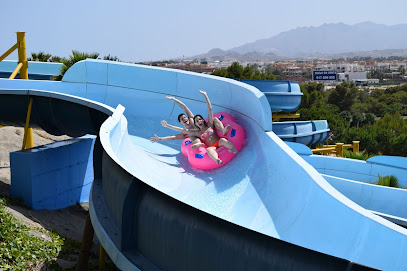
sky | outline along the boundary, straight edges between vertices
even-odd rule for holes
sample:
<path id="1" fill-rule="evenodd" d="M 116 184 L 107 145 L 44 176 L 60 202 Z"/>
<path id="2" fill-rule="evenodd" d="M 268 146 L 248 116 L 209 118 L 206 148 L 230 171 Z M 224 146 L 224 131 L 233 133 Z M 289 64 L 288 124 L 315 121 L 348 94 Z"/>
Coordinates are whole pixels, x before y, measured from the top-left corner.
<path id="1" fill-rule="evenodd" d="M 115 1 L 101 0 L 97 1 L 83 0 L 56 1 L 52 0 L 21 0 L 19 1 L 3 1 L 1 6 L 0 27 L 0 56 L 16 43 L 16 31 L 26 31 L 27 57 L 31 57 L 31 52 L 37 53 L 41 51 L 55 56 L 68 57 L 73 50 L 90 53 L 95 52 L 100 53 L 100 57 L 108 55 L 115 56 L 125 62 L 144 62 L 191 56 L 205 53 L 214 48 L 226 50 L 261 39 L 265 39 L 299 27 L 319 26 L 326 23 L 343 23 L 351 25 L 368 21 L 386 25 L 407 24 L 405 13 L 407 9 L 407 1 L 403 0 L 374 1 L 368 0 L 344 0 L 340 1 L 310 0 L 273 1 L 269 0 L 207 0 L 203 1 L 185 0 L 119 0 Z M 14 52 L 6 60 L 16 60 L 18 55 Z"/>

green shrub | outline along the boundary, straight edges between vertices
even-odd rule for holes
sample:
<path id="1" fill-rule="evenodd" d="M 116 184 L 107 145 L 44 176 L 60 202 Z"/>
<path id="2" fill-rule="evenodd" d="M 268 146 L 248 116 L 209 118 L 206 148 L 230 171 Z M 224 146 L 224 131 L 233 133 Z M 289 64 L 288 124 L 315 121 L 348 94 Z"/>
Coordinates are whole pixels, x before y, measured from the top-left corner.
<path id="1" fill-rule="evenodd" d="M 379 174 L 378 173 L 378 178 L 379 178 L 377 182 L 373 184 L 384 186 L 398 188 L 403 188 L 399 183 L 399 182 L 398 178 L 392 175 L 384 176 L 383 177 Z"/>
<path id="2" fill-rule="evenodd" d="M 351 152 L 353 151 L 344 150 L 344 157 L 347 158 L 361 160 L 367 161 L 366 160 L 371 157 L 364 151 L 355 153 Z"/>

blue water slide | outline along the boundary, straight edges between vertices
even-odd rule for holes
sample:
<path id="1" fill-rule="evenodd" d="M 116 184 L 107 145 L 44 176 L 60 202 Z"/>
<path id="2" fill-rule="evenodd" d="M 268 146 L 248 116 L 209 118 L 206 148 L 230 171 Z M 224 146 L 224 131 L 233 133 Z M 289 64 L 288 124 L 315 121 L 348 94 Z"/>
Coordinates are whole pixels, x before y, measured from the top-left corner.
<path id="1" fill-rule="evenodd" d="M 273 80 L 263 80 L 241 79 L 234 79 L 239 81 L 253 86 L 260 90 L 267 98 L 271 108 L 272 112 L 280 112 L 278 111 L 292 112 L 298 109 L 301 104 L 302 93 L 298 84 L 299 83 L 295 81 Z"/>
<path id="2" fill-rule="evenodd" d="M 16 103 L 22 102 L 21 109 L 28 104 L 28 97 L 34 97 L 33 111 L 39 96 L 61 95 L 56 98 L 50 97 L 49 103 L 37 103 L 47 109 L 50 114 L 42 114 L 43 118 L 54 119 L 52 107 L 46 105 L 56 103 L 64 110 L 64 104 L 72 103 L 82 105 L 74 113 L 89 115 L 94 103 L 109 111 L 99 130 L 99 137 L 95 144 L 94 162 L 95 178 L 92 188 L 89 211 L 96 235 L 113 261 L 121 270 L 304 270 L 361 270 L 362 265 L 385 270 L 406 270 L 407 259 L 404 255 L 407 248 L 407 230 L 379 216 L 355 203 L 336 190 L 319 172 L 284 142 L 272 131 L 271 110 L 266 96 L 255 87 L 228 79 L 176 70 L 95 60 L 87 60 L 78 63 L 69 69 L 61 82 L 0 79 L 0 104 L 6 108 L 11 106 L 7 99 L 16 99 Z M 154 134 L 162 136 L 172 133 L 160 126 L 160 120 L 165 119 L 171 124 L 177 124 L 177 116 L 182 110 L 164 97 L 168 95 L 175 96 L 187 104 L 194 113 L 206 114 L 206 105 L 199 89 L 206 90 L 213 104 L 214 112 L 223 111 L 231 113 L 246 130 L 247 139 L 241 151 L 229 164 L 212 171 L 194 170 L 180 151 L 180 142 L 174 141 L 152 143 L 147 139 Z M 62 118 L 71 124 L 75 122 Z M 60 126 L 66 126 L 61 120 Z M 66 110 L 68 116 L 72 111 Z"/>
<path id="3" fill-rule="evenodd" d="M 384 176 L 391 175 L 395 176 L 399 181 L 399 185 L 405 189 L 407 186 L 407 157 L 383 156 L 377 156 L 369 158 L 366 161 L 321 155 L 314 155 L 310 149 L 300 144 L 288 143 L 290 147 L 294 150 L 306 161 L 311 165 L 335 188 L 344 195 L 361 206 L 393 222 L 406 227 L 407 225 L 407 211 L 404 207 L 404 203 L 407 199 L 407 190 L 398 188 L 375 185 L 378 181 L 378 175 Z"/>
<path id="4" fill-rule="evenodd" d="M 328 124 L 327 120 L 318 120 L 314 121 L 307 121 L 285 122 L 273 122 L 273 132 L 280 137 L 284 141 L 300 143 L 309 146 L 319 143 L 323 143 L 328 139 L 330 130 Z"/>
<path id="5" fill-rule="evenodd" d="M 298 82 L 294 81 L 264 80 L 238 79 L 234 79 L 253 86 L 260 90 L 267 98 L 271 109 L 273 113 L 281 111 L 290 112 L 297 110 L 301 103 L 302 95 Z M 310 146 L 318 143 L 322 143 L 326 141 L 329 135 L 330 130 L 326 120 L 320 120 L 316 121 L 303 121 L 281 122 L 273 122 L 273 132 L 277 134 L 284 141 L 301 143 L 305 145 Z"/>

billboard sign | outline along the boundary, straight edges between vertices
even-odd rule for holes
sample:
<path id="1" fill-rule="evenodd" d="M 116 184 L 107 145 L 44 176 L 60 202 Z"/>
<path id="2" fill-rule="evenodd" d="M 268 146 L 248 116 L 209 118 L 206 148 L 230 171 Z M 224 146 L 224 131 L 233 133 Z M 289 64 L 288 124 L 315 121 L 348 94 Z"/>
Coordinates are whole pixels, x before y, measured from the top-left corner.
<path id="1" fill-rule="evenodd" d="M 318 71 L 313 71 L 313 80 L 316 81 L 333 80 L 333 81 L 337 80 L 337 72 L 335 71 L 330 71 L 332 70 L 325 71 L 322 70 Z"/>

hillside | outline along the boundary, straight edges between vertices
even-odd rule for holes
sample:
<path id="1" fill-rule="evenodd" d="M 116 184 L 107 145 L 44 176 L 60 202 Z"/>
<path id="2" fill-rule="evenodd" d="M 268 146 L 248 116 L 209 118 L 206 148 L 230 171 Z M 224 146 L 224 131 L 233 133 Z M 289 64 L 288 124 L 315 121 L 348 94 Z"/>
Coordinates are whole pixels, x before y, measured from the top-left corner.
<path id="1" fill-rule="evenodd" d="M 353 25 L 349 25 L 342 23 L 336 23 L 326 24 L 316 27 L 300 27 L 289 31 L 283 32 L 275 36 L 239 46 L 228 50 L 214 49 L 198 57 L 204 57 L 214 60 L 268 61 L 273 60 L 297 59 L 310 57 L 317 58 L 332 58 L 362 56 L 381 57 L 396 56 L 407 56 L 407 24 L 402 24 L 390 26 L 368 22 Z"/>

